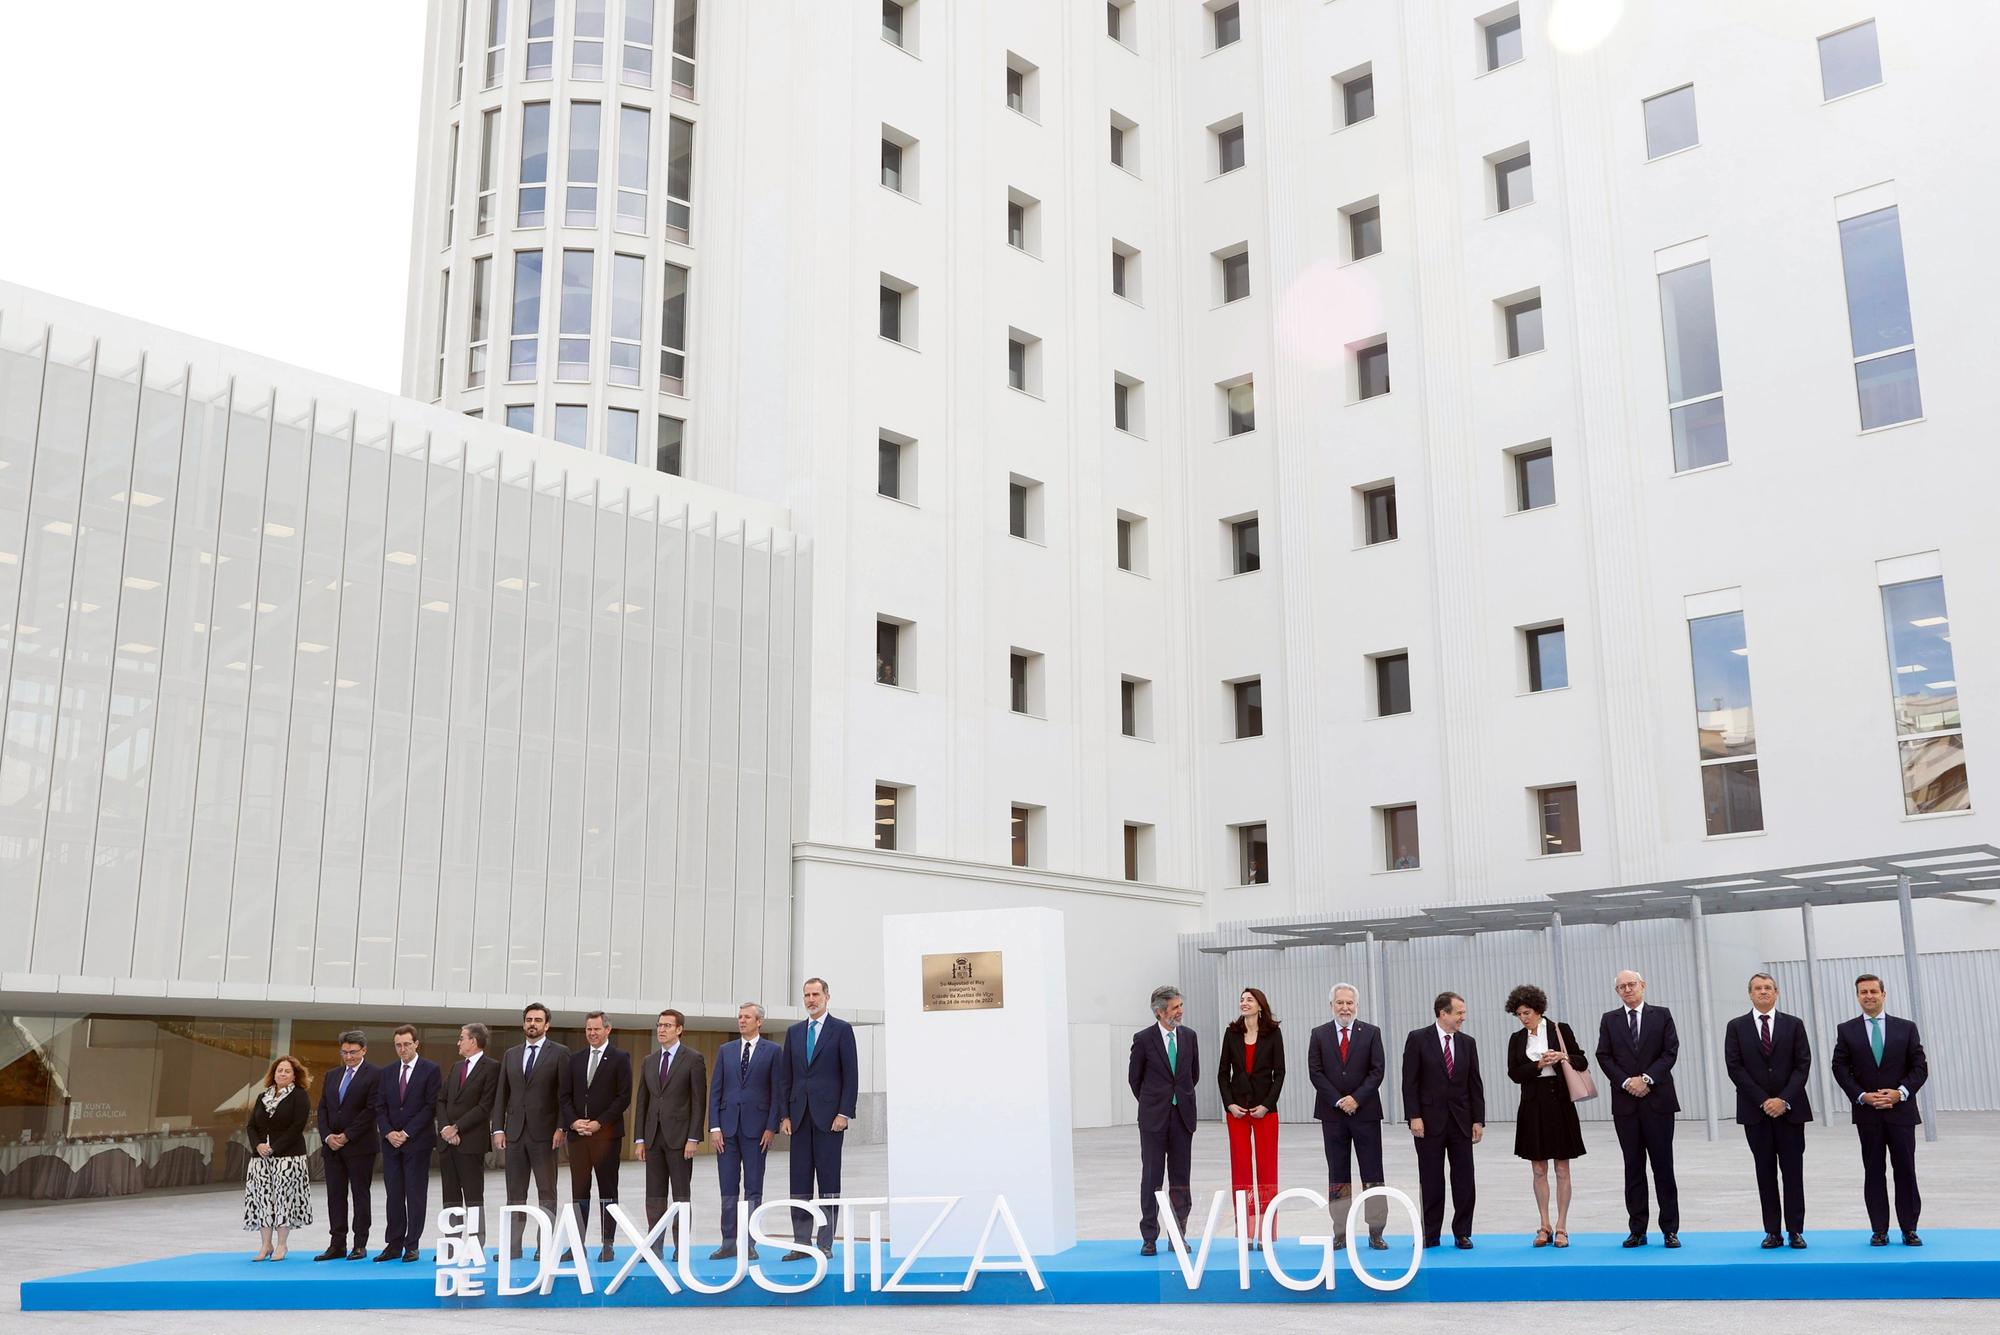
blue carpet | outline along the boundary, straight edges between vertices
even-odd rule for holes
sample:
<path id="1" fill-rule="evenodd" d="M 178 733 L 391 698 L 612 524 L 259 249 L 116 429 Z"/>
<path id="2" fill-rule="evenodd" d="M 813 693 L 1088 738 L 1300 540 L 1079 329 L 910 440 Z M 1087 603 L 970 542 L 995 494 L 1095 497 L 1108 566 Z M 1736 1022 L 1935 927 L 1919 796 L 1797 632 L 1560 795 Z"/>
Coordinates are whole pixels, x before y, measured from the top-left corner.
<path id="1" fill-rule="evenodd" d="M 857 1264 L 856 1291 L 844 1292 L 837 1262 L 817 1288 L 788 1296 L 769 1292 L 747 1279 L 724 1294 L 669 1293 L 642 1263 L 614 1295 L 602 1291 L 629 1254 L 621 1248 L 617 1264 L 591 1264 L 597 1292 L 586 1295 L 565 1275 L 548 1296 L 497 1297 L 490 1265 L 485 1273 L 488 1293 L 474 1298 L 437 1296 L 431 1252 L 421 1263 L 313 1262 L 300 1250 L 282 1264 L 252 1264 L 243 1252 L 203 1253 L 23 1282 L 20 1306 L 28 1311 L 380 1309 L 418 1309 L 475 1306 L 727 1306 L 967 1304 L 1127 1304 L 1269 1302 L 1397 1302 L 1710 1300 L 2000 1298 L 2000 1230 L 1926 1231 L 1926 1247 L 1870 1248 L 1865 1232 L 1818 1232 L 1805 1252 L 1758 1250 L 1759 1233 L 1684 1233 L 1682 1248 L 1621 1249 L 1621 1235 L 1577 1235 L 1568 1250 L 1532 1249 L 1523 1236 L 1487 1236 L 1469 1253 L 1447 1247 L 1425 1252 L 1417 1278 L 1396 1293 L 1367 1289 L 1338 1258 L 1335 1290 L 1289 1291 L 1268 1274 L 1262 1254 L 1251 1254 L 1250 1288 L 1239 1288 L 1234 1240 L 1217 1238 L 1200 1288 L 1189 1290 L 1171 1252 L 1141 1258 L 1136 1242 L 1093 1240 L 1038 1262 L 1046 1287 L 1039 1293 L 1018 1273 L 982 1273 L 968 1293 L 871 1293 L 864 1264 Z M 945 1258 L 913 1266 L 903 1282 L 960 1284 L 966 1262 Z M 1392 1237 L 1388 1253 L 1362 1253 L 1372 1274 L 1395 1279 L 1408 1263 L 1409 1242 Z M 1288 1242 L 1275 1251 L 1283 1268 L 1302 1279 L 1317 1267 L 1316 1251 Z M 810 1263 L 781 1264 L 774 1249 L 765 1249 L 762 1270 L 776 1281 L 794 1282 L 810 1273 Z M 712 1285 L 731 1274 L 730 1263 L 707 1261 L 705 1247 L 694 1276 Z"/>

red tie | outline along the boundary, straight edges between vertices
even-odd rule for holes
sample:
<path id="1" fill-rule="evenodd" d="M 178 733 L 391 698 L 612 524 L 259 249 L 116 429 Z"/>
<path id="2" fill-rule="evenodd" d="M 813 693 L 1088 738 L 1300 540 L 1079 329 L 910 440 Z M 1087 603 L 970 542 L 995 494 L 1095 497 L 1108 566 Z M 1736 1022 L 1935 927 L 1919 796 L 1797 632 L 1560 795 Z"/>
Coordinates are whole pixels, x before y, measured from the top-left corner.
<path id="1" fill-rule="evenodd" d="M 402 1067 L 402 1071 L 399 1080 L 399 1100 L 406 1097 L 409 1079 L 410 1068 L 407 1064 Z"/>
<path id="2" fill-rule="evenodd" d="M 1767 1057 L 1771 1055 L 1773 1046 L 1770 1028 L 1770 1018 L 1768 1014 L 1760 1016 L 1760 1023 L 1762 1030 L 1760 1043 L 1762 1054 Z"/>
<path id="3" fill-rule="evenodd" d="M 469 1060 L 462 1060 L 458 1069 L 457 1075 L 459 1087 L 462 1091 L 469 1073 Z"/>
<path id="4" fill-rule="evenodd" d="M 1340 1057 L 1343 1064 L 1347 1063 L 1349 1051 L 1349 1030 L 1346 1026 L 1340 1030 Z"/>
<path id="5" fill-rule="evenodd" d="M 1452 1043 L 1452 1035 L 1448 1033 L 1445 1035 L 1444 1060 L 1445 1074 L 1449 1080 L 1454 1074 L 1454 1065 Z"/>

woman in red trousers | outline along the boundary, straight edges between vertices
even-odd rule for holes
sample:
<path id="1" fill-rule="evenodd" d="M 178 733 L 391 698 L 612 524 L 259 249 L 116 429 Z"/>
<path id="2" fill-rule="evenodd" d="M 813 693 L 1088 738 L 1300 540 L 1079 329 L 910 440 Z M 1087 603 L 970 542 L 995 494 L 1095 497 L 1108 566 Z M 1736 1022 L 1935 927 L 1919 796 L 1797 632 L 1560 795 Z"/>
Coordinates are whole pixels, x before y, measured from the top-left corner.
<path id="1" fill-rule="evenodd" d="M 1233 1190 L 1247 1194 L 1247 1221 L 1253 1240 L 1250 1247 L 1261 1250 L 1261 1223 L 1265 1202 L 1277 1194 L 1279 1116 L 1276 1107 L 1286 1072 L 1282 1038 L 1265 994 L 1255 988 L 1244 988 L 1239 997 L 1239 1018 L 1230 1024 L 1224 1036 L 1218 1072 L 1219 1086 L 1227 1114 Z"/>

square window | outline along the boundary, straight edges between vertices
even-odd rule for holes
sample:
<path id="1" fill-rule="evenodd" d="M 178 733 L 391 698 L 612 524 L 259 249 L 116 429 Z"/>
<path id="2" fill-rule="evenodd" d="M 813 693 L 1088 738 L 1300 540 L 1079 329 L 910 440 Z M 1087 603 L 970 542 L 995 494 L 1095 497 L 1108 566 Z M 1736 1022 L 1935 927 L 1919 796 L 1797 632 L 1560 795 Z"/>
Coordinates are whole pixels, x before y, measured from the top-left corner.
<path id="1" fill-rule="evenodd" d="M 1489 15 L 1480 20 L 1485 70 L 1490 72 L 1519 61 L 1523 58 L 1522 28 L 1517 6 L 1510 6 L 1509 10 Z"/>
<path id="2" fill-rule="evenodd" d="M 1494 213 L 1504 213 L 1532 202 L 1534 198 L 1531 165 L 1531 154 L 1525 150 L 1493 162 L 1492 175 L 1494 194 Z"/>
<path id="3" fill-rule="evenodd" d="M 1355 349 L 1356 400 L 1366 400 L 1386 394 L 1390 391 L 1389 354 L 1388 342 L 1384 339 Z"/>
<path id="4" fill-rule="evenodd" d="M 508 428 L 532 434 L 534 430 L 534 410 L 532 405 L 508 405 L 505 410 L 504 423 Z"/>
<path id="5" fill-rule="evenodd" d="M 1213 49 L 1221 49 L 1241 40 L 1241 21 L 1240 4 L 1232 2 L 1212 8 Z"/>
<path id="6" fill-rule="evenodd" d="M 1236 124 L 1216 130 L 1215 135 L 1217 174 L 1227 174 L 1245 166 L 1245 132 L 1239 117 Z"/>
<path id="7" fill-rule="evenodd" d="M 1380 205 L 1370 202 L 1365 204 L 1353 206 L 1344 211 L 1346 219 L 1347 260 L 1359 260 L 1378 254 L 1382 248 Z"/>
<path id="8" fill-rule="evenodd" d="M 901 790 L 892 785 L 877 783 L 874 789 L 873 821 L 874 847 L 881 850 L 895 850 L 898 846 L 899 819 L 903 805 L 900 799 Z"/>
<path id="9" fill-rule="evenodd" d="M 1220 253 L 1216 256 L 1220 281 L 1222 305 L 1248 297 L 1250 293 L 1250 263 L 1247 247 L 1237 247 L 1228 252 Z"/>
<path id="10" fill-rule="evenodd" d="M 1875 23 L 1873 19 L 1819 38 L 1818 47 L 1824 100 L 1830 100 L 1883 83 Z"/>
<path id="11" fill-rule="evenodd" d="M 1692 84 L 1647 98 L 1642 103 L 1648 160 L 1655 159 L 1698 145 L 1695 92 Z"/>
<path id="12" fill-rule="evenodd" d="M 1538 837 L 1537 855 L 1548 856 L 1581 852 L 1576 785 L 1562 785 L 1531 790 L 1537 817 Z"/>
<path id="13" fill-rule="evenodd" d="M 1380 808 L 1385 861 L 1384 865 L 1387 870 L 1414 869 L 1420 867 L 1417 809 L 1413 804 Z"/>
<path id="14" fill-rule="evenodd" d="M 1363 489 L 1359 494 L 1362 508 L 1364 545 L 1374 545 L 1395 540 L 1398 536 L 1396 490 L 1394 483 L 1390 482 Z"/>
<path id="15" fill-rule="evenodd" d="M 1270 873 L 1267 826 L 1262 823 L 1237 826 L 1239 862 L 1239 885 L 1268 884 Z"/>
<path id="16" fill-rule="evenodd" d="M 1254 387 L 1251 377 L 1244 377 L 1239 380 L 1218 385 L 1223 410 L 1225 437 L 1233 437 L 1255 430 Z"/>
<path id="17" fill-rule="evenodd" d="M 1569 685 L 1566 657 L 1566 640 L 1564 624 L 1558 622 L 1550 625 L 1525 628 L 1523 634 L 1525 644 L 1528 688 L 1530 692 L 1542 692 L 1564 688 Z"/>
<path id="18" fill-rule="evenodd" d="M 1410 713 L 1409 657 L 1406 652 L 1377 655 L 1373 659 L 1375 683 L 1375 713 L 1378 718 Z"/>
<path id="19" fill-rule="evenodd" d="M 584 405 L 559 405 L 555 409 L 554 437 L 560 443 L 577 448 L 587 448 L 588 410 Z"/>
<path id="20" fill-rule="evenodd" d="M 1525 511 L 1552 505 L 1555 501 L 1552 448 L 1544 445 L 1515 452 L 1511 458 L 1515 511 Z"/>
<path id="21" fill-rule="evenodd" d="M 1375 114 L 1375 96 L 1371 64 L 1365 65 L 1335 78 L 1339 119 L 1341 127 L 1352 126 L 1373 118 Z"/>
<path id="22" fill-rule="evenodd" d="M 1249 678 L 1231 683 L 1234 735 L 1238 740 L 1263 736 L 1261 678 Z"/>
<path id="23" fill-rule="evenodd" d="M 1505 356 L 1510 359 L 1540 351 L 1544 348 L 1543 334 L 1542 303 L 1538 294 L 1502 305 L 1505 346 Z"/>
<path id="24" fill-rule="evenodd" d="M 1231 573 L 1241 575 L 1259 570 L 1261 566 L 1258 517 L 1252 516 L 1225 522 L 1228 532 Z"/>

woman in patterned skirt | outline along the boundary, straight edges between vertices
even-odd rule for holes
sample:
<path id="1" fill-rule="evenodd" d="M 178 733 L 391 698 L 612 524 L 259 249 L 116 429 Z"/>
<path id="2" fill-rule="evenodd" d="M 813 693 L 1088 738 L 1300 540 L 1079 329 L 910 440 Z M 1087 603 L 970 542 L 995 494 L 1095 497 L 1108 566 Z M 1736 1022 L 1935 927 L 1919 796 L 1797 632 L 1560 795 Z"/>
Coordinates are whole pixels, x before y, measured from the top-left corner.
<path id="1" fill-rule="evenodd" d="M 297 1058 L 284 1054 L 271 1063 L 262 1092 L 253 1103 L 246 1131 L 255 1154 L 247 1168 L 243 1228 L 260 1232 L 262 1248 L 252 1261 L 285 1260 L 289 1230 L 312 1223 L 311 1186 L 304 1132 L 311 1115 L 307 1069 Z"/>

